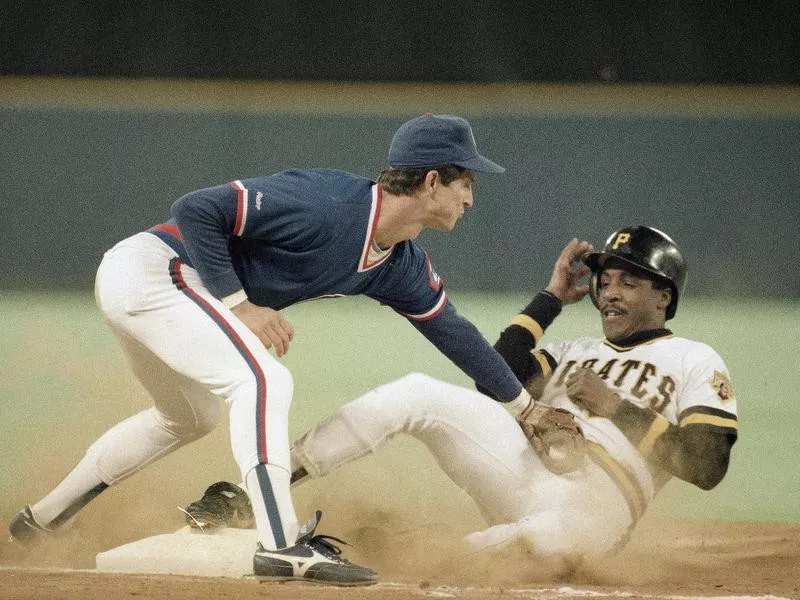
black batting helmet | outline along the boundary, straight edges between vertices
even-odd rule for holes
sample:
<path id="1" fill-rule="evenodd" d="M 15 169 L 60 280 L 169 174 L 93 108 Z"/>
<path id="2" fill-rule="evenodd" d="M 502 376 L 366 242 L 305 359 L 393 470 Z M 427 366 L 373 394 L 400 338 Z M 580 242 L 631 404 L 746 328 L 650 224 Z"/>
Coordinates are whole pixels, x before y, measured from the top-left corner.
<path id="1" fill-rule="evenodd" d="M 583 257 L 583 262 L 590 267 L 592 273 L 590 283 L 590 296 L 594 304 L 598 307 L 599 275 L 607 259 L 612 258 L 628 263 L 652 275 L 654 279 L 668 284 L 672 291 L 672 298 L 666 310 L 666 319 L 671 319 L 675 314 L 679 297 L 683 294 L 687 273 L 687 264 L 680 250 L 671 238 L 657 229 L 645 226 L 629 226 L 616 231 L 610 235 L 601 251 L 589 253 Z"/>

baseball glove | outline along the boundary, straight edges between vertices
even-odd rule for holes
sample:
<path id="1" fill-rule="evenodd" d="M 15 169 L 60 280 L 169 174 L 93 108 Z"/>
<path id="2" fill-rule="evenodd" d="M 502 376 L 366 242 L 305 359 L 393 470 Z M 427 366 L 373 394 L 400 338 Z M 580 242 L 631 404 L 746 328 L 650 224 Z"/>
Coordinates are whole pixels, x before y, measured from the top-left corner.
<path id="1" fill-rule="evenodd" d="M 532 447 L 546 468 L 556 474 L 565 474 L 580 468 L 583 463 L 586 452 L 586 443 L 581 429 L 570 412 L 559 408 L 555 408 L 532 402 L 529 406 L 518 415 L 517 421 Z"/>

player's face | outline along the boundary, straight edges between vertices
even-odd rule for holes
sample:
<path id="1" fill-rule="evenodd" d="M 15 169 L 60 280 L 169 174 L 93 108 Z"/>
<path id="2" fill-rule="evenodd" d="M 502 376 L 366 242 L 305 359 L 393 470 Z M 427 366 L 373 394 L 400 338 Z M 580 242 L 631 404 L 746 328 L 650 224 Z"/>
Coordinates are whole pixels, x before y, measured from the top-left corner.
<path id="1" fill-rule="evenodd" d="M 667 290 L 655 288 L 651 279 L 640 275 L 624 267 L 611 266 L 604 268 L 599 278 L 598 302 L 604 335 L 611 341 L 624 339 L 639 332 L 662 328 L 665 322 L 665 309 L 669 302 L 670 292 Z"/>
<path id="2" fill-rule="evenodd" d="M 447 185 L 439 184 L 434 192 L 435 210 L 433 228 L 443 231 L 451 231 L 455 226 L 458 220 L 463 217 L 465 209 L 473 206 L 473 187 L 475 178 L 474 173 L 467 172 L 467 176 L 456 179 Z"/>

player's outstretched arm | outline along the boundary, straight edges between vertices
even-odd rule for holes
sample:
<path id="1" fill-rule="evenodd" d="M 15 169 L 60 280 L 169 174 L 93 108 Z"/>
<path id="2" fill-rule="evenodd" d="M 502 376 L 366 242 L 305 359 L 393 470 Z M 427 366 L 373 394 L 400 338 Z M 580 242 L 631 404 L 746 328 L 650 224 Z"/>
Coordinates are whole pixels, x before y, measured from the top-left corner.
<path id="1" fill-rule="evenodd" d="M 520 396 L 522 389 L 520 383 L 508 366 L 474 325 L 458 313 L 450 302 L 433 318 L 422 320 L 410 320 L 408 321 L 457 366 L 474 381 L 487 390 L 489 395 L 499 401 L 506 403 L 513 401 Z"/>

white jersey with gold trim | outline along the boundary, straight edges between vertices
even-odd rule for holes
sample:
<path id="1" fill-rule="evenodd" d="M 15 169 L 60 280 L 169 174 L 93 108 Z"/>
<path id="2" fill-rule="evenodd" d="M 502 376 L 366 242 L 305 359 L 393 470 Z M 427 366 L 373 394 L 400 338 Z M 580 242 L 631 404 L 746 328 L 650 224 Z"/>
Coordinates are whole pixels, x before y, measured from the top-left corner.
<path id="1" fill-rule="evenodd" d="M 604 339 L 584 338 L 549 344 L 533 353 L 540 355 L 540 364 L 547 364 L 542 355 L 549 355 L 558 365 L 551 373 L 539 400 L 546 404 L 566 409 L 574 413 L 587 439 L 600 445 L 619 463 L 628 469 L 638 482 L 647 502 L 655 492 L 652 473 L 645 458 L 649 435 L 635 446 L 610 419 L 597 416 L 573 403 L 567 396 L 565 382 L 570 372 L 579 367 L 588 367 L 600 375 L 611 390 L 636 406 L 653 410 L 671 424 L 680 425 L 685 423 L 685 419 L 700 418 L 705 422 L 713 422 L 715 411 L 736 415 L 737 409 L 728 371 L 721 357 L 708 345 L 669 334 L 632 347 L 618 347 Z"/>

